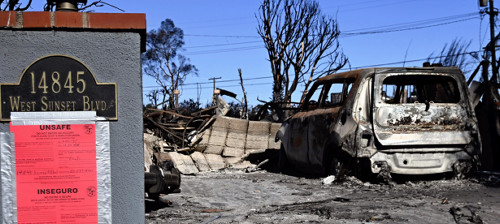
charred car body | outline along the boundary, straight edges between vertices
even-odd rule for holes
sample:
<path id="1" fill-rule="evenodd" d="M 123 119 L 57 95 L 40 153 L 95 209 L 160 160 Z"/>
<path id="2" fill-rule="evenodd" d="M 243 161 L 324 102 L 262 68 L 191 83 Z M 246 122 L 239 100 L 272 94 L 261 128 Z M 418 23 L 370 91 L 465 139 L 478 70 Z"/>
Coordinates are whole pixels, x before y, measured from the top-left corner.
<path id="1" fill-rule="evenodd" d="M 481 146 L 476 118 L 470 102 L 464 76 L 457 67 L 424 67 L 422 68 L 377 68 L 363 69 L 329 75 L 321 78 L 313 85 L 298 113 L 286 120 L 277 135 L 277 139 L 281 139 L 280 166 L 290 166 L 301 171 L 317 173 L 336 173 L 343 167 L 350 166 L 360 170 L 362 163 L 370 166 L 364 168 L 372 173 L 423 174 L 444 173 L 454 171 L 463 174 L 463 168 L 476 163 L 481 150 Z"/>

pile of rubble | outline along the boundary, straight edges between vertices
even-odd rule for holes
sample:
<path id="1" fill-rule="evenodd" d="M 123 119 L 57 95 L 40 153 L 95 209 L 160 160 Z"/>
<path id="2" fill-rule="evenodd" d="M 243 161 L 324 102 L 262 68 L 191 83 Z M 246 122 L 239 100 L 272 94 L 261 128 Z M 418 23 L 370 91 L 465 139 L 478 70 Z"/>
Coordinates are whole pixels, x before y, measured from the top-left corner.
<path id="1" fill-rule="evenodd" d="M 215 116 L 203 115 L 203 111 L 192 117 L 179 115 L 175 122 L 168 123 L 155 121 L 151 116 L 145 116 L 145 121 L 157 129 L 148 129 L 144 135 L 145 167 L 156 162 L 158 159 L 163 161 L 168 160 L 172 161 L 177 169 L 184 174 L 194 174 L 201 172 L 230 168 L 242 169 L 256 167 L 246 159 L 249 155 L 257 153 L 262 153 L 267 150 L 279 150 L 280 143 L 275 141 L 275 135 L 282 124 L 262 121 L 252 121 L 222 116 Z M 160 113 L 163 117 L 166 112 L 161 111 L 157 111 L 156 116 Z"/>

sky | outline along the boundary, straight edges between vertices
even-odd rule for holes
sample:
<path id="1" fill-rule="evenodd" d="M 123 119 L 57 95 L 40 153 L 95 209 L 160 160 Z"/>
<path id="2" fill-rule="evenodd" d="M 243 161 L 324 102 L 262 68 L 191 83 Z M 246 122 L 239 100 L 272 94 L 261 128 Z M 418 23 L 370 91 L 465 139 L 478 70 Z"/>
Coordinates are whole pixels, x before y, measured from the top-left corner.
<path id="1" fill-rule="evenodd" d="M 262 0 L 144 0 L 140 1 L 124 0 L 106 0 L 106 2 L 123 10 L 127 13 L 145 13 L 148 31 L 159 28 L 161 22 L 168 18 L 184 31 L 185 44 L 181 53 L 190 59 L 190 62 L 198 68 L 198 76 L 188 77 L 181 88 L 180 101 L 199 98 L 202 105 L 210 102 L 213 90 L 213 84 L 210 78 L 221 78 L 216 80 L 216 86 L 238 94 L 237 98 L 241 100 L 243 95 L 239 80 L 238 69 L 242 70 L 244 84 L 249 104 L 254 106 L 259 103 L 257 99 L 269 101 L 271 96 L 272 80 L 270 65 L 263 42 L 257 32 L 258 21 L 256 17 Z M 480 51 L 489 41 L 489 20 L 487 15 L 481 16 L 478 0 L 318 0 L 323 14 L 335 19 L 338 23 L 341 34 L 339 41 L 342 50 L 349 60 L 349 66 L 344 67 L 343 71 L 359 68 L 387 66 L 420 66 L 430 55 L 439 53 L 444 46 L 457 38 L 472 42 L 468 51 Z M 158 87 L 154 80 L 144 76 L 143 85 L 143 95 Z M 95 12 L 103 12 L 122 13 L 113 7 L 103 6 L 90 8 Z M 32 4 L 31 11 L 43 10 L 43 0 Z M 470 66 L 475 67 L 479 62 L 471 61 Z M 298 90 L 294 99 L 301 95 Z M 148 100 L 144 98 L 146 104 Z"/>

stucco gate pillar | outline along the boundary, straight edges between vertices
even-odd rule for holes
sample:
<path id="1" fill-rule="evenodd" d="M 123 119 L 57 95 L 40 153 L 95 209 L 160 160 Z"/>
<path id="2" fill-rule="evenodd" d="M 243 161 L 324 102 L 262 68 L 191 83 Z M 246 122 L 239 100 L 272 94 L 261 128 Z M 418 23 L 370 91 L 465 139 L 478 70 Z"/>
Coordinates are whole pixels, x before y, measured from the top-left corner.
<path id="1" fill-rule="evenodd" d="M 97 157 L 99 157 L 99 147 L 109 148 L 109 161 L 98 161 L 98 165 L 104 163 L 110 180 L 101 180 L 97 171 L 98 186 L 103 181 L 109 183 L 111 189 L 104 189 L 110 199 L 108 206 L 99 206 L 99 222 L 126 223 L 144 223 L 144 179 L 143 156 L 142 84 L 140 55 L 145 50 L 146 19 L 144 14 L 134 14 L 63 12 L 10 12 L 0 12 L 0 92 L 2 114 L 0 128 L 2 149 L 12 146 L 10 139 L 12 115 L 31 120 L 37 119 L 30 115 L 43 111 L 41 116 L 51 124 L 51 115 L 56 121 L 54 126 L 40 126 L 40 130 L 44 129 L 66 133 L 75 132 L 75 127 L 61 124 L 76 124 L 71 119 L 75 118 L 86 120 L 81 124 L 94 123 L 97 130 L 101 127 L 108 128 L 104 132 L 96 130 L 96 138 L 106 140 L 104 146 L 97 140 Z M 2 169 L 1 185 L 3 188 L 0 200 L 5 201 L 14 190 L 5 190 L 3 186 L 16 187 L 10 181 L 8 173 L 12 174 L 16 171 Z M 62 196 L 61 189 L 42 189 L 38 194 Z M 0 215 L 3 223 L 10 223 L 5 207 Z M 9 162 L 9 158 L 4 157 L 2 167 Z M 75 139 L 72 143 L 78 149 L 79 142 Z M 92 132 L 92 126 L 85 126 L 87 131 Z M 71 190 L 62 190 L 66 193 L 76 193 Z M 65 159 L 81 159 L 69 156 Z M 24 192 L 16 192 L 18 197 Z M 109 219 L 101 219 L 101 215 L 105 216 Z M 92 195 L 90 187 L 87 194 Z M 65 143 L 61 146 L 69 146 Z"/>

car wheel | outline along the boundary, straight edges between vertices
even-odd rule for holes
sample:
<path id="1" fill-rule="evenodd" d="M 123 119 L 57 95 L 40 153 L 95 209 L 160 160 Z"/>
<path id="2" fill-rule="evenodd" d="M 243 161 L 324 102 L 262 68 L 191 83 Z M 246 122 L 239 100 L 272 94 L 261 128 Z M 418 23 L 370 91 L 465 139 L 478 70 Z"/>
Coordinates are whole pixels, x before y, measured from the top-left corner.
<path id="1" fill-rule="evenodd" d="M 324 167 L 325 169 L 325 174 L 328 175 L 333 175 L 338 176 L 339 173 L 342 167 L 342 163 L 336 155 L 327 154 L 327 157 L 325 157 Z"/>
<path id="2" fill-rule="evenodd" d="M 278 168 L 281 172 L 286 170 L 287 169 L 288 161 L 287 159 L 285 150 L 283 144 L 281 144 L 279 152 L 278 163 Z"/>
<path id="3" fill-rule="evenodd" d="M 148 198 L 152 199 L 156 201 L 158 201 L 158 200 L 160 196 L 160 194 L 158 193 L 148 193 Z"/>
<path id="4" fill-rule="evenodd" d="M 325 170 L 325 174 L 328 175 L 335 175 L 337 180 L 340 180 L 344 178 L 351 172 L 352 166 L 352 157 L 351 157 L 342 151 L 338 150 L 338 151 L 326 153 L 325 162 L 326 160 L 325 166 L 324 164 Z"/>

